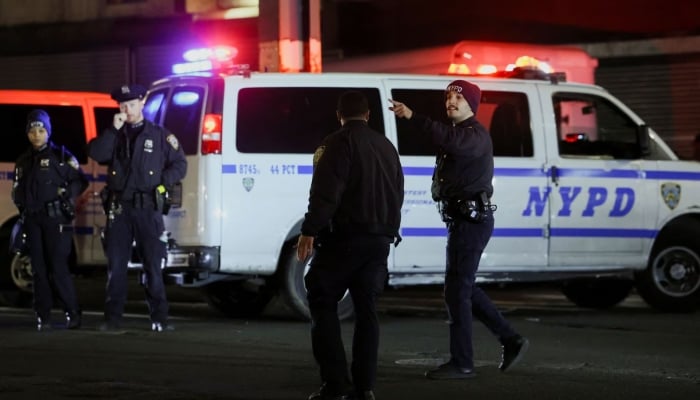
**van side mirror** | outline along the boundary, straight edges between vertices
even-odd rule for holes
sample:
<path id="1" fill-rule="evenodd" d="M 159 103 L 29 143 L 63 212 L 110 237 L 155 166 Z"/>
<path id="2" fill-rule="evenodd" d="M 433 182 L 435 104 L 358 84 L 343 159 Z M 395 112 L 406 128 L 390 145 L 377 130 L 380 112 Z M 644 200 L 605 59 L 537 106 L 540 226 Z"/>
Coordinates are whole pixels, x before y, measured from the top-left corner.
<path id="1" fill-rule="evenodd" d="M 646 125 L 640 125 L 637 130 L 637 140 L 639 147 L 640 153 L 640 157 L 648 156 L 651 154 L 649 134 L 649 127 Z"/>

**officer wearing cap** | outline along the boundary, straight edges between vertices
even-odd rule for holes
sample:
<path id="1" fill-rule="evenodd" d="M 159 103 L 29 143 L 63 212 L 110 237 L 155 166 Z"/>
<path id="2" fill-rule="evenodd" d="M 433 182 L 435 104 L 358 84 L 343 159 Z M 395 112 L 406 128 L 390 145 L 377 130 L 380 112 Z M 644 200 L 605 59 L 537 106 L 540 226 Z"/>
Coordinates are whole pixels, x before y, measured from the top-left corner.
<path id="1" fill-rule="evenodd" d="M 481 92 L 478 86 L 464 80 L 455 80 L 448 85 L 445 91 L 445 106 L 449 123 L 440 122 L 414 112 L 403 103 L 391 100 L 392 106 L 388 108 L 399 118 L 405 118 L 428 135 L 438 150 L 431 191 L 433 198 L 439 205 L 442 218 L 447 227 L 447 255 L 444 294 L 450 321 L 450 360 L 434 369 L 426 372 L 426 376 L 431 379 L 458 379 L 474 377 L 472 338 L 472 316 L 477 316 L 502 343 L 502 359 L 498 369 L 505 372 L 519 361 L 529 345 L 527 339 L 516 333 L 483 291 L 474 283 L 481 255 L 491 236 L 494 226 L 493 212 L 496 208 L 490 204 L 494 166 L 492 141 L 487 129 L 477 121 L 476 115 L 481 99 Z"/>
<path id="2" fill-rule="evenodd" d="M 144 119 L 143 111 L 146 88 L 134 84 L 120 86 L 111 92 L 111 97 L 118 103 L 120 112 L 114 115 L 113 125 L 91 141 L 88 146 L 89 156 L 98 162 L 108 164 L 107 185 L 102 195 L 107 219 L 104 241 L 108 261 L 108 275 L 104 321 L 99 330 L 119 330 L 127 294 L 127 267 L 132 251 L 132 242 L 135 241 L 143 264 L 145 295 L 149 306 L 152 330 L 158 332 L 173 329 L 168 323 L 168 304 L 162 274 L 162 267 L 165 263 L 167 238 L 163 218 L 163 199 L 168 189 L 185 177 L 187 168 L 184 152 L 176 136 L 163 127 Z"/>
<path id="3" fill-rule="evenodd" d="M 31 147 L 17 159 L 12 190 L 12 199 L 20 212 L 27 239 L 33 274 L 34 307 L 36 314 L 38 331 L 44 331 L 51 328 L 51 312 L 54 293 L 64 307 L 67 329 L 78 329 L 81 324 L 81 316 L 73 280 L 69 270 L 68 259 L 71 250 L 73 229 L 72 223 L 75 213 L 75 202 L 77 197 L 84 192 L 88 184 L 75 157 L 64 146 L 58 146 L 49 140 L 52 132 L 50 117 L 44 110 L 37 109 L 30 112 L 27 117 L 26 133 Z"/>

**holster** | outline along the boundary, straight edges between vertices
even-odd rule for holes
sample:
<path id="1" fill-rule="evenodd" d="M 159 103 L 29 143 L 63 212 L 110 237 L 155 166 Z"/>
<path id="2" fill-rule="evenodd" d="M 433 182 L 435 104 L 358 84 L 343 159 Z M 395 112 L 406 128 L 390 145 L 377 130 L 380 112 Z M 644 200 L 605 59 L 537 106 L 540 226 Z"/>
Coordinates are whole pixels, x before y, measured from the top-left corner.
<path id="1" fill-rule="evenodd" d="M 103 187 L 99 193 L 99 195 L 103 209 L 104 213 L 106 214 L 109 212 L 110 208 L 110 191 L 105 187 L 107 186 Z"/>
<path id="2" fill-rule="evenodd" d="M 162 193 L 156 188 L 153 193 L 154 193 L 154 198 L 157 210 L 161 212 L 163 215 L 167 215 L 171 207 L 172 203 L 169 194 L 169 192 L 166 188 Z"/>
<path id="3" fill-rule="evenodd" d="M 75 215 L 75 209 L 72 203 L 69 199 L 63 198 L 58 198 L 58 199 L 51 201 L 45 203 L 45 210 L 47 215 L 51 218 L 56 218 L 62 216 L 70 220 L 74 219 Z"/>
<path id="4" fill-rule="evenodd" d="M 440 212 L 443 222 L 450 222 L 456 220 L 465 220 L 471 223 L 480 223 L 484 221 L 486 217 L 496 210 L 496 205 L 491 204 L 485 192 L 480 192 L 475 200 L 465 200 L 461 199 L 442 201 L 438 203 Z"/>

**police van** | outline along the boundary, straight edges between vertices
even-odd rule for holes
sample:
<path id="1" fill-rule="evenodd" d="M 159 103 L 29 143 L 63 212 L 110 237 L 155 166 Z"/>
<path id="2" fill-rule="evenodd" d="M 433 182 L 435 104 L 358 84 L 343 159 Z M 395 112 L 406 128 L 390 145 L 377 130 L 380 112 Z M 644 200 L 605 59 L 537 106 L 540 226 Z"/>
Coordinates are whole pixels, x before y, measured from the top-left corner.
<path id="1" fill-rule="evenodd" d="M 0 90 L 0 120 L 3 124 L 4 140 L 0 150 L 0 191 L 5 194 L 0 197 L 0 288 L 0 303 L 18 304 L 24 302 L 31 297 L 32 283 L 31 261 L 27 255 L 14 255 L 7 252 L 11 230 L 18 217 L 18 212 L 10 197 L 14 173 L 14 165 L 17 158 L 29 145 L 26 134 L 26 117 L 31 110 L 39 108 L 48 112 L 52 123 L 52 134 L 50 139 L 58 145 L 63 145 L 74 154 L 90 181 L 90 188 L 83 193 L 76 204 L 75 232 L 70 264 L 74 271 L 79 271 L 81 267 L 107 265 L 101 245 L 99 231 L 95 229 L 96 224 L 103 225 L 104 216 L 98 198 L 93 196 L 104 184 L 104 169 L 88 158 L 86 145 L 97 133 L 111 124 L 114 113 L 119 111 L 115 103 L 107 94 L 91 92 L 24 90 Z"/>
<path id="2" fill-rule="evenodd" d="M 398 148 L 405 176 L 405 199 L 400 233 L 404 240 L 390 253 L 388 286 L 439 284 L 444 280 L 446 231 L 429 192 L 436 148 L 404 120 L 397 120 L 388 108 L 390 99 L 401 101 L 417 112 L 439 119 L 445 119 L 444 89 L 454 76 L 341 73 L 305 74 L 255 73 L 234 65 L 227 59 L 192 60 L 173 67 L 174 75 L 152 83 L 146 101 L 146 116 L 176 133 L 187 155 L 189 164 L 187 176 L 173 195 L 176 205 L 165 218 L 171 237 L 166 272 L 181 286 L 204 287 L 211 305 L 232 316 L 260 313 L 275 294 L 300 316 L 308 315 L 302 276 L 309 266 L 296 261 L 294 248 L 306 208 L 312 172 L 312 154 L 324 136 L 340 128 L 334 112 L 338 95 L 350 88 L 362 91 L 370 101 L 370 126 L 383 134 Z M 469 79 L 483 90 L 477 117 L 490 131 L 494 144 L 495 166 L 493 203 L 498 204 L 494 234 L 481 259 L 477 282 L 511 282 L 560 281 L 566 297 L 580 306 L 602 308 L 620 303 L 634 288 L 652 307 L 672 311 L 694 310 L 700 302 L 700 163 L 681 161 L 636 114 L 600 86 L 564 82 L 559 74 L 544 75 L 525 67 Z M 351 314 L 351 302 L 345 297 L 338 306 L 341 317 Z"/>

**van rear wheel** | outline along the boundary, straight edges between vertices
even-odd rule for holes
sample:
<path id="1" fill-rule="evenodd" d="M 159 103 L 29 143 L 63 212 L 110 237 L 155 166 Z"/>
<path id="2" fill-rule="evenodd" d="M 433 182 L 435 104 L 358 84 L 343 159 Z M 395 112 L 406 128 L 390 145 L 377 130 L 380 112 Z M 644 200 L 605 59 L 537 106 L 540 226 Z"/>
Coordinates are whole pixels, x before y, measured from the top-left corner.
<path id="1" fill-rule="evenodd" d="M 634 286 L 633 281 L 624 279 L 607 279 L 599 278 L 597 279 L 578 279 L 565 282 L 562 288 L 562 292 L 568 299 L 579 307 L 599 309 L 611 308 L 626 299 Z"/>
<path id="2" fill-rule="evenodd" d="M 282 266 L 281 277 L 281 296 L 283 301 L 297 317 L 309 320 L 310 316 L 304 281 L 304 277 L 309 268 L 310 260 L 306 263 L 298 261 L 296 257 L 296 251 L 292 244 L 297 242 L 295 238 L 294 242 L 288 242 L 283 251 L 281 258 Z M 341 321 L 350 318 L 354 313 L 354 309 L 349 291 L 344 296 L 338 303 L 338 316 Z"/>

